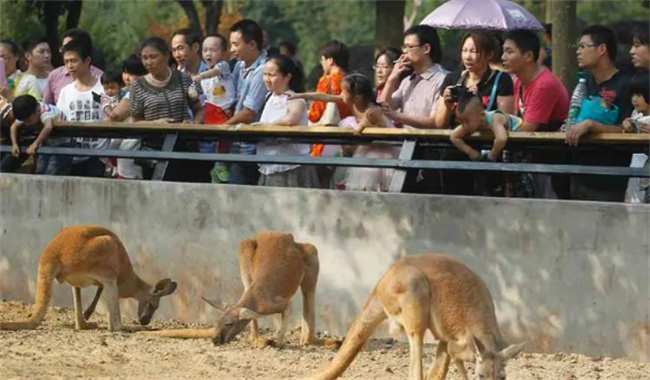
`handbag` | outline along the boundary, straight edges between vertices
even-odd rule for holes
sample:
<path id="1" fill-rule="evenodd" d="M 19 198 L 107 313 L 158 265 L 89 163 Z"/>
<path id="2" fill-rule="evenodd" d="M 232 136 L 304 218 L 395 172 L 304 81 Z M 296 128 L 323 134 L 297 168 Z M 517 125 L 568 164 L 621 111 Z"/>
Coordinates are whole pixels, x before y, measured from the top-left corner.
<path id="1" fill-rule="evenodd" d="M 607 102 L 599 96 L 590 96 L 582 100 L 582 102 L 579 114 L 576 120 L 576 124 L 586 120 L 592 120 L 607 125 L 616 125 L 618 121 L 619 111 L 619 107 L 611 103 Z"/>

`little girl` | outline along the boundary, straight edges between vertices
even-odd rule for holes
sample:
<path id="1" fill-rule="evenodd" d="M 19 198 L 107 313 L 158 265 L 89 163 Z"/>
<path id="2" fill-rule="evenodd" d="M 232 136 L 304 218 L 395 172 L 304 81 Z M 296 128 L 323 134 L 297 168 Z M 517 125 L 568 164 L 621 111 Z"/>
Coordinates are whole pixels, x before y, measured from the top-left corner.
<path id="1" fill-rule="evenodd" d="M 631 117 L 623 121 L 624 133 L 650 133 L 650 86 L 643 76 L 633 78 L 631 85 L 633 111 Z M 639 202 L 646 203 L 650 203 L 650 182 L 648 178 L 632 178 L 629 182 L 626 201 L 635 203 Z M 649 160 L 647 154 L 633 154 L 631 167 L 643 167 L 646 171 L 650 170 Z"/>
<path id="2" fill-rule="evenodd" d="M 264 83 L 269 92 L 261 114 L 259 124 L 270 124 L 286 126 L 308 125 L 307 106 L 304 100 L 290 97 L 295 95 L 295 91 L 302 91 L 303 81 L 302 74 L 292 59 L 279 55 L 269 57 L 264 66 L 263 77 Z M 259 164 L 259 172 L 261 173 L 258 184 L 262 186 L 316 188 L 320 187 L 314 166 L 309 166 L 278 164 Z M 309 156 L 310 148 L 309 144 L 281 144 L 274 140 L 264 140 L 257 145 L 257 155 Z"/>
<path id="3" fill-rule="evenodd" d="M 352 109 L 352 115 L 345 118 L 339 123 L 340 127 L 351 128 L 358 132 L 369 126 L 388 128 L 394 127 L 391 121 L 383 115 L 381 108 L 375 101 L 375 97 L 370 80 L 362 74 L 350 74 L 343 78 L 340 95 L 333 95 L 314 93 L 293 94 L 292 98 L 299 98 L 317 101 L 332 102 L 342 102 Z M 349 167 L 342 183 L 337 183 L 336 187 L 342 189 L 368 191 L 387 191 L 395 169 L 386 169 Z M 398 155 L 398 148 L 390 146 L 375 146 L 363 145 L 355 147 L 343 147 L 343 154 L 353 157 L 395 159 Z"/>

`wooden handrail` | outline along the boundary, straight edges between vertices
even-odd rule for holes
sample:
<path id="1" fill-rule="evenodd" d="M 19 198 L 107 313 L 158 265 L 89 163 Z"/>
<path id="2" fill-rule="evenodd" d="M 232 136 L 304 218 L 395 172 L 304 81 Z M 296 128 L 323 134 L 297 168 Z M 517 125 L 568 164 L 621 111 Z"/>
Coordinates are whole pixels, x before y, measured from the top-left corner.
<path id="1" fill-rule="evenodd" d="M 355 133 L 352 129 L 324 126 L 286 126 L 264 125 L 215 125 L 193 124 L 171 124 L 142 122 L 138 123 L 126 123 L 106 122 L 90 123 L 56 122 L 55 129 L 62 130 L 88 129 L 107 130 L 126 130 L 168 133 L 173 132 L 186 132 L 236 134 L 242 133 L 251 134 L 266 134 L 314 136 L 326 136 L 330 137 L 345 136 L 355 136 L 365 138 L 395 138 L 399 139 L 420 138 L 442 140 L 450 138 L 451 130 L 402 128 L 366 128 L 360 133 Z M 583 137 L 580 143 L 649 145 L 650 141 L 650 134 L 602 133 L 604 134 L 591 134 Z M 509 132 L 509 140 L 523 142 L 527 141 L 564 143 L 566 134 L 559 132 Z M 468 136 L 468 140 L 488 140 L 494 138 L 491 132 L 478 132 Z"/>

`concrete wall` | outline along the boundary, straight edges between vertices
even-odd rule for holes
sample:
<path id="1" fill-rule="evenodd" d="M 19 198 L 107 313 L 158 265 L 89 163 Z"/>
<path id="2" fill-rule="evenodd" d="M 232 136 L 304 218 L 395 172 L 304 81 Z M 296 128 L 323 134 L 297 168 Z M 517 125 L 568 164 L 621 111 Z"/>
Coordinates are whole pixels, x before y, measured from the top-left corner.
<path id="1" fill-rule="evenodd" d="M 108 226 L 122 238 L 137 269 L 143 277 L 152 281 L 169 275 L 180 283 L 178 292 L 163 301 L 157 317 L 191 321 L 209 322 L 215 319 L 214 311 L 200 300 L 201 295 L 234 303 L 241 292 L 236 249 L 240 240 L 266 228 L 292 232 L 297 241 L 306 241 L 318 246 L 321 265 L 317 297 L 318 329 L 344 334 L 376 282 L 396 258 L 404 254 L 431 251 L 452 254 L 477 272 L 487 283 L 493 295 L 501 328 L 510 341 L 529 339 L 528 350 L 576 352 L 592 355 L 626 356 L 638 360 L 650 361 L 649 207 L 639 205 L 384 194 L 165 183 L 0 175 L 0 297 L 33 302 L 37 264 L 41 250 L 60 229 L 68 224 L 93 223 Z M 71 306 L 72 301 L 69 286 L 55 285 L 54 304 Z M 134 315 L 134 301 L 123 301 L 124 318 Z M 90 294 L 87 290 L 84 301 L 89 302 Z"/>

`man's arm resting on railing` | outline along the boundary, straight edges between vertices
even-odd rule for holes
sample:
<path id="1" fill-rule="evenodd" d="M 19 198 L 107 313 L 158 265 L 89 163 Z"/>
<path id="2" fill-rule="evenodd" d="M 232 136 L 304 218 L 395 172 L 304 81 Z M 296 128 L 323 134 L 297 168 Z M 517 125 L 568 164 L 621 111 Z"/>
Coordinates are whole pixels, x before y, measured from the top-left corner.
<path id="1" fill-rule="evenodd" d="M 596 121 L 590 120 L 585 120 L 571 127 L 571 128 L 566 134 L 566 143 L 571 146 L 577 146 L 579 141 L 580 137 L 587 133 L 622 133 L 623 131 L 622 125 L 606 125 Z"/>
<path id="2" fill-rule="evenodd" d="M 238 123 L 250 124 L 254 122 L 257 112 L 246 107 L 243 107 L 242 110 L 234 114 L 231 118 L 227 120 L 224 124 L 240 124 Z"/>

